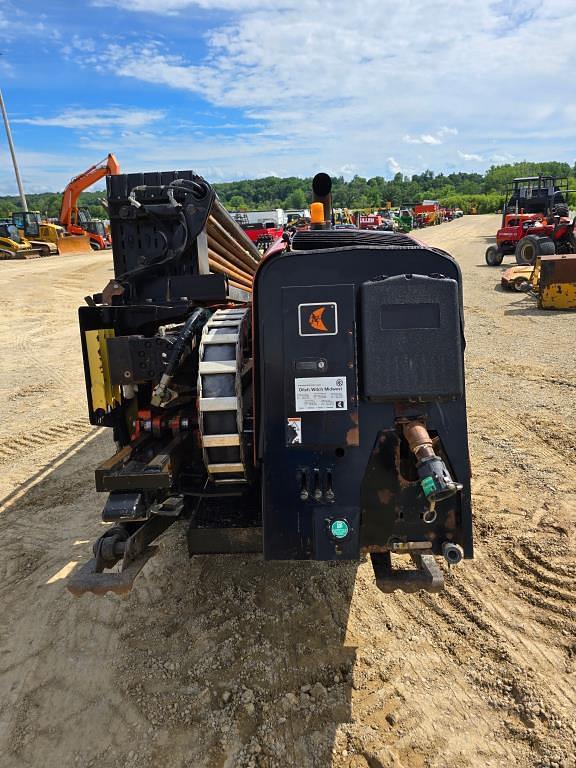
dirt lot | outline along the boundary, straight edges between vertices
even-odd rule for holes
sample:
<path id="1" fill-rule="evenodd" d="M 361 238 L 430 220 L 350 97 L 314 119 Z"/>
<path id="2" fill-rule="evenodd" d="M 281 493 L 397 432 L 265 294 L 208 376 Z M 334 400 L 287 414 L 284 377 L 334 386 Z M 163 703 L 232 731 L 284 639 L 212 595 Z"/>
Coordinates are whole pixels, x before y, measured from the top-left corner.
<path id="1" fill-rule="evenodd" d="M 576 766 L 576 471 L 576 314 L 538 311 L 529 297 L 496 290 L 500 270 L 484 267 L 483 252 L 497 218 L 469 217 L 425 232 L 420 237 L 451 252 L 461 262 L 465 283 L 469 412 L 474 481 L 476 558 L 455 568 L 442 595 L 382 595 L 374 586 L 370 565 L 350 566 L 265 564 L 255 556 L 187 559 L 183 527 L 170 530 L 130 596 L 73 599 L 64 588 L 66 574 L 89 555 L 89 542 L 99 534 L 102 499 L 92 490 L 92 465 L 111 451 L 111 436 L 88 426 L 75 313 L 85 294 L 100 290 L 112 274 L 109 253 L 0 264 L 0 466 L 0 765 L 4 768 L 89 768 L 233 768 L 289 766 L 309 768 L 538 767 Z"/>

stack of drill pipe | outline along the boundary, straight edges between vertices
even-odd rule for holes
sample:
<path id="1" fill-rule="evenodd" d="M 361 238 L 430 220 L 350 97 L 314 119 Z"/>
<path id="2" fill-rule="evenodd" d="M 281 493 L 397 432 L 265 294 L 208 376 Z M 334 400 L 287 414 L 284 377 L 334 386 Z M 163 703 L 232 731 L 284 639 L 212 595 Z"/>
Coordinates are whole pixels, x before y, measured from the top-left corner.
<path id="1" fill-rule="evenodd" d="M 213 206 L 206 226 L 210 271 L 227 275 L 231 286 L 251 292 L 253 277 L 261 257 L 260 253 L 254 244 L 245 233 L 224 209 L 217 199 Z"/>

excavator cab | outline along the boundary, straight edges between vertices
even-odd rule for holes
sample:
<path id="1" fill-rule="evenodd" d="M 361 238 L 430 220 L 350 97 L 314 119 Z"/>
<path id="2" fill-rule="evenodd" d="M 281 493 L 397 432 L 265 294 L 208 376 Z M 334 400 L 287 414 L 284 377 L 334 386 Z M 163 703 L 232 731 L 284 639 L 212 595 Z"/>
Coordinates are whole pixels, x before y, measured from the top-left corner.
<path id="1" fill-rule="evenodd" d="M 101 250 L 111 247 L 111 241 L 106 230 L 103 221 L 96 219 L 92 219 L 89 209 L 85 207 L 74 208 L 72 215 L 72 224 L 79 228 L 89 235 L 91 245 L 94 250 Z"/>

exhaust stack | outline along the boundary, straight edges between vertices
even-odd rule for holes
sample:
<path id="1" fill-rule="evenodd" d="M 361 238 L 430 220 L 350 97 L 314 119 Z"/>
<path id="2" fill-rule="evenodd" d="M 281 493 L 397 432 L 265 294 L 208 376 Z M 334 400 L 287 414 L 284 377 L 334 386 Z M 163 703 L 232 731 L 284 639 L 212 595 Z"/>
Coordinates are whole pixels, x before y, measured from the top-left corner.
<path id="1" fill-rule="evenodd" d="M 332 182 L 330 177 L 327 173 L 320 172 L 314 176 L 312 184 L 313 194 L 313 201 L 310 208 L 311 216 L 311 229 L 330 229 L 332 226 L 332 196 L 331 192 L 332 186 Z"/>

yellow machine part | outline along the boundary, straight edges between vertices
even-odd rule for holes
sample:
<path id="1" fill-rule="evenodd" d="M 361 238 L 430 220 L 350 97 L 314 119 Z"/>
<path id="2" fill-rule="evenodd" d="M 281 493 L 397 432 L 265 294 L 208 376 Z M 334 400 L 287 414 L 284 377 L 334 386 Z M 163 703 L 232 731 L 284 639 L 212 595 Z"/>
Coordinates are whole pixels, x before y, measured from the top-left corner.
<path id="1" fill-rule="evenodd" d="M 57 245 L 52 242 L 41 240 L 35 239 L 30 241 L 31 246 L 36 249 L 40 249 L 42 255 L 48 256 L 49 255 L 56 255 L 58 252 Z"/>
<path id="2" fill-rule="evenodd" d="M 540 262 L 538 296 L 538 306 L 542 309 L 554 309 L 559 310 L 576 309 L 576 254 L 563 254 L 540 257 Z"/>
<path id="3" fill-rule="evenodd" d="M 0 237 L 0 259 L 22 259 L 33 258 L 45 255 L 49 255 L 49 253 L 44 254 L 41 248 L 36 248 L 27 240 L 22 239 L 20 243 L 5 237 Z"/>
<path id="4" fill-rule="evenodd" d="M 115 336 L 114 329 L 98 329 L 85 332 L 85 337 L 90 377 L 92 407 L 94 411 L 100 410 L 109 411 L 120 404 L 120 386 L 112 384 L 110 380 L 107 339 Z"/>
<path id="5" fill-rule="evenodd" d="M 89 235 L 68 235 L 58 239 L 57 244 L 58 250 L 60 254 L 67 254 L 90 253 L 94 250 L 91 248 Z"/>
<path id="6" fill-rule="evenodd" d="M 57 245 L 60 234 L 63 232 L 63 228 L 54 224 L 40 223 L 39 226 L 39 233 L 37 237 L 33 238 L 34 240 L 46 243 L 50 243 Z M 19 227 L 18 232 L 21 238 L 28 238 L 24 229 Z"/>
<path id="7" fill-rule="evenodd" d="M 533 268 L 532 273 L 529 279 L 530 285 L 533 291 L 537 293 L 539 292 L 539 286 L 541 267 L 541 257 L 537 255 L 535 264 Z"/>
<path id="8" fill-rule="evenodd" d="M 57 245 L 60 237 L 63 232 L 63 227 L 54 224 L 42 222 L 39 226 L 39 235 L 38 239 L 45 242 L 50 242 Z"/>

